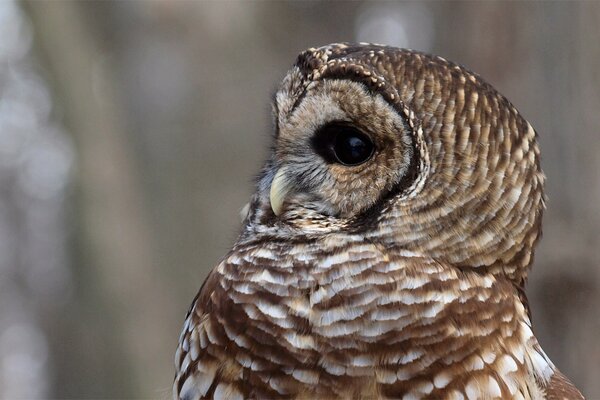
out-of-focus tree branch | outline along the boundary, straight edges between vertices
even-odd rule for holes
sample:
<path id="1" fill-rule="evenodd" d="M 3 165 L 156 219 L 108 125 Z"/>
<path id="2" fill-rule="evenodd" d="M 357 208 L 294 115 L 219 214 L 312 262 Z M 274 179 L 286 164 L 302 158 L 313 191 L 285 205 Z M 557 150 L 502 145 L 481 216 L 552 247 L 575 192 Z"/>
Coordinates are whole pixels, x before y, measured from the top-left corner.
<path id="1" fill-rule="evenodd" d="M 72 347 L 66 346 L 65 351 L 88 355 L 79 368 L 90 368 L 86 382 L 79 388 L 80 392 L 59 394 L 81 396 L 165 396 L 150 389 L 160 387 L 169 392 L 170 375 L 140 378 L 135 372 L 144 371 L 148 365 L 163 363 L 166 368 L 151 370 L 163 372 L 171 366 L 171 353 L 163 343 L 171 341 L 175 346 L 175 337 L 163 321 L 152 317 L 157 314 L 146 312 L 150 308 L 161 308 L 166 314 L 172 309 L 166 291 L 158 279 L 151 235 L 145 214 L 146 202 L 139 183 L 134 156 L 125 134 L 126 125 L 109 63 L 104 59 L 99 41 L 85 23 L 78 1 L 26 3 L 26 8 L 33 23 L 37 43 L 62 104 L 66 124 L 74 136 L 78 154 L 77 173 L 77 220 L 76 243 L 80 254 L 75 263 L 75 273 L 79 280 L 82 298 L 95 299 L 81 306 L 79 333 L 71 335 Z M 120 382 L 119 387 L 114 387 L 114 382 Z M 59 376 L 59 382 L 68 378 Z"/>

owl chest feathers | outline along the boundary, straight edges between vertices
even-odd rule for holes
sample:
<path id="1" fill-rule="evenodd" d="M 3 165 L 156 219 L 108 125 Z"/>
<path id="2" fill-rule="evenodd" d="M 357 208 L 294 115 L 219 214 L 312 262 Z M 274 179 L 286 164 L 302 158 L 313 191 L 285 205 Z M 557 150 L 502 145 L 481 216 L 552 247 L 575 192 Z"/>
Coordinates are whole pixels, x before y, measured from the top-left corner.
<path id="1" fill-rule="evenodd" d="M 187 330 L 197 331 L 195 344 L 188 339 L 188 348 L 194 345 L 200 348 L 188 360 L 211 372 L 205 380 L 213 379 L 225 370 L 234 371 L 229 384 L 244 397 L 307 395 L 354 397 L 458 398 L 541 398 L 543 386 L 553 373 L 553 366 L 543 353 L 531 331 L 528 317 L 511 283 L 470 271 L 466 272 L 418 255 L 400 251 L 388 252 L 379 245 L 337 238 L 327 252 L 323 250 L 323 243 L 288 245 L 271 243 L 241 247 L 233 251 L 214 271 L 190 315 Z"/>

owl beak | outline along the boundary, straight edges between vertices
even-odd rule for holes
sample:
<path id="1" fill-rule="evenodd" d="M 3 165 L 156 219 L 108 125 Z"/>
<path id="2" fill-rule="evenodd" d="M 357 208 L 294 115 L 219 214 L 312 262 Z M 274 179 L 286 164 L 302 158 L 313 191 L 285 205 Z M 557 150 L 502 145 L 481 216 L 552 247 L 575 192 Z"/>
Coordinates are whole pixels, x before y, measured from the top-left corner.
<path id="1" fill-rule="evenodd" d="M 282 214 L 284 202 L 289 192 L 289 184 L 288 180 L 286 176 L 286 168 L 280 168 L 277 172 L 272 182 L 270 190 L 270 201 L 271 207 L 275 215 L 278 216 Z"/>

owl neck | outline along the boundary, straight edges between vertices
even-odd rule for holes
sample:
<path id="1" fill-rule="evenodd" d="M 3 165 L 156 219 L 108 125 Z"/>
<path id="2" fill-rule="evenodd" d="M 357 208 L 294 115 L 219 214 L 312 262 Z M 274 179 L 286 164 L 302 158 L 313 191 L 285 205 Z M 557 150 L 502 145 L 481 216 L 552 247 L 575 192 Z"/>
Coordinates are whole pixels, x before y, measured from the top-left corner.
<path id="1" fill-rule="evenodd" d="M 306 208 L 293 209 L 278 217 L 273 216 L 268 197 L 258 192 L 253 198 L 248 217 L 246 218 L 241 240 L 251 240 L 263 236 L 278 240 L 288 241 L 292 239 L 302 241 L 348 241 L 376 243 L 384 248 L 386 252 L 407 252 L 411 254 L 421 254 L 464 270 L 472 270 L 482 275 L 492 275 L 500 279 L 506 279 L 512 282 L 518 287 L 525 281 L 533 260 L 535 246 L 540 235 L 539 220 L 518 238 L 512 238 L 513 234 L 499 226 L 484 227 L 480 222 L 466 227 L 458 226 L 455 220 L 460 213 L 451 212 L 447 215 L 440 215 L 434 212 L 428 213 L 405 206 L 402 199 L 394 199 L 381 203 L 375 213 L 367 213 L 356 219 L 345 220 L 322 214 L 317 210 Z M 491 229 L 499 231 L 493 235 L 487 233 Z M 448 227 L 440 230 L 441 225 Z"/>

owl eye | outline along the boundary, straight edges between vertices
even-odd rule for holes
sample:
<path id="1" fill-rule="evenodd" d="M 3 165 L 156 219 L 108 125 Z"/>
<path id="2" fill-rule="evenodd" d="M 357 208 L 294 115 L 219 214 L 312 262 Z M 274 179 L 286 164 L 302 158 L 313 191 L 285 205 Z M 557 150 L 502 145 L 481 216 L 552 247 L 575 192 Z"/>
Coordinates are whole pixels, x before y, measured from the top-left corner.
<path id="1" fill-rule="evenodd" d="M 313 144 L 316 150 L 329 162 L 335 162 L 349 166 L 355 166 L 364 163 L 370 159 L 374 151 L 374 145 L 370 137 L 354 127 L 345 123 L 332 123 L 320 129 L 315 136 L 313 140 Z"/>

